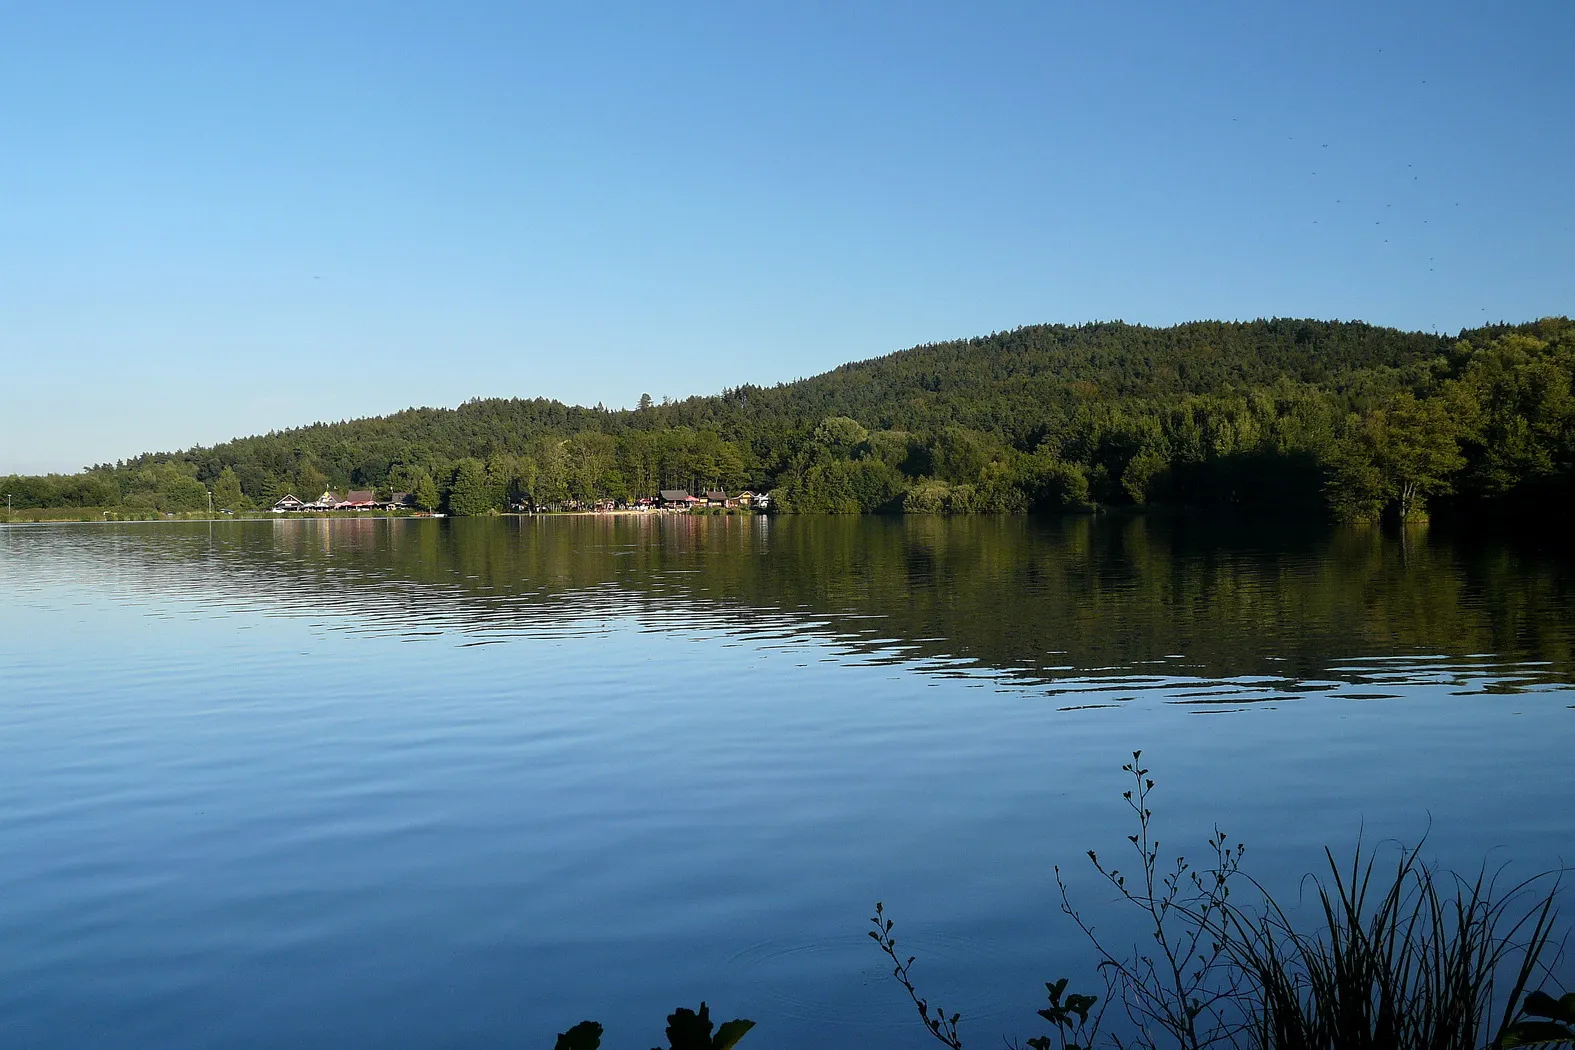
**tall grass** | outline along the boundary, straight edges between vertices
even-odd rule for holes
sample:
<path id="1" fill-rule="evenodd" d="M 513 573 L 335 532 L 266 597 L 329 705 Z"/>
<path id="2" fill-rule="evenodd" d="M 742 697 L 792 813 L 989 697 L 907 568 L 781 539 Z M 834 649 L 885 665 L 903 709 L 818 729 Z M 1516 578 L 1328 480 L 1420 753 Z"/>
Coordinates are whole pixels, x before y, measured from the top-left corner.
<path id="1" fill-rule="evenodd" d="M 1536 878 L 1501 889 L 1484 868 L 1471 880 L 1437 870 L 1419 859 L 1419 849 L 1404 850 L 1393 866 L 1378 870 L 1376 858 L 1358 849 L 1345 872 L 1326 849 L 1327 877 L 1314 882 L 1320 920 L 1312 930 L 1300 931 L 1269 894 L 1257 914 L 1230 908 L 1222 928 L 1234 961 L 1249 978 L 1255 1045 L 1290 1050 L 1393 1048 L 1397 1050 L 1474 1050 L 1515 1040 L 1516 1012 L 1531 985 L 1548 977 L 1557 879 Z"/>

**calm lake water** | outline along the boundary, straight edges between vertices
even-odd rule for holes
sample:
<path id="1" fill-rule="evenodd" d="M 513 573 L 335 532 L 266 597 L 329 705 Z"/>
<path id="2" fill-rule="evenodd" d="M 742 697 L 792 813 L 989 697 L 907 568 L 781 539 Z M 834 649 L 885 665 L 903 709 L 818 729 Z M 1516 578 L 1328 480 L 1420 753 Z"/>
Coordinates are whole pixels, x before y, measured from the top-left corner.
<path id="1" fill-rule="evenodd" d="M 886 901 L 924 991 L 962 1015 L 973 1046 L 1033 1035 L 1044 982 L 1087 962 L 1059 911 L 1052 865 L 1096 915 L 1109 900 L 1087 877 L 1085 851 L 1124 846 L 1121 763 L 1140 747 L 1160 782 L 1155 801 L 1166 851 L 1199 846 L 1216 822 L 1248 845 L 1248 869 L 1282 888 L 1319 864 L 1322 845 L 1427 837 L 1428 856 L 1473 868 L 1487 853 L 1526 874 L 1574 855 L 1575 568 L 1557 551 L 1443 537 L 1134 520 L 549 519 L 288 521 L 0 528 L 0 1044 L 9 1047 L 551 1047 L 554 1033 L 587 1016 L 607 1024 L 609 1048 L 653 1046 L 672 1006 L 707 999 L 719 1016 L 757 1019 L 746 1048 L 920 1046 L 927 1039 L 863 931 L 875 899 Z"/>

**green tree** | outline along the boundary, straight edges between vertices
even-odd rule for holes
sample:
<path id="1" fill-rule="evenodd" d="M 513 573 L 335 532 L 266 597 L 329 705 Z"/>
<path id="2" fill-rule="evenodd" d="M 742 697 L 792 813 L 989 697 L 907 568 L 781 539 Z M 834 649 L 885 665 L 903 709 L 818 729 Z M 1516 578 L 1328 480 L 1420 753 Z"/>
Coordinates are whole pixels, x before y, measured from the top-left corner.
<path id="1" fill-rule="evenodd" d="M 231 466 L 226 465 L 215 480 L 212 491 L 215 508 L 234 510 L 246 508 L 251 503 L 243 495 L 238 477 Z"/>
<path id="2" fill-rule="evenodd" d="M 863 444 L 869 436 L 868 431 L 854 419 L 844 416 L 825 418 L 815 429 L 814 438 L 816 444 L 824 448 L 834 456 L 845 458 L 853 455 Z"/>
<path id="3" fill-rule="evenodd" d="M 1128 462 L 1121 475 L 1121 485 L 1136 504 L 1143 504 L 1149 501 L 1158 478 L 1168 469 L 1169 463 L 1163 454 L 1153 446 L 1146 446 Z"/>
<path id="4" fill-rule="evenodd" d="M 952 425 L 942 428 L 932 443 L 931 456 L 936 476 L 951 482 L 971 483 L 977 480 L 983 468 L 992 458 L 988 440 L 984 435 L 959 426 Z"/>
<path id="5" fill-rule="evenodd" d="M 1022 463 L 1018 484 L 1026 495 L 1030 509 L 1041 510 L 1085 509 L 1090 505 L 1089 481 L 1080 465 L 1062 461 L 1045 447 Z"/>
<path id="6" fill-rule="evenodd" d="M 306 501 L 311 501 L 319 497 L 326 489 L 328 478 L 312 462 L 308 461 L 300 466 L 296 473 L 295 490 L 299 498 Z"/>
<path id="7" fill-rule="evenodd" d="M 1404 521 L 1424 507 L 1427 497 L 1451 491 L 1454 474 L 1467 463 L 1460 450 L 1460 423 L 1442 397 L 1420 400 L 1408 392 L 1394 396 L 1386 406 L 1351 424 L 1331 456 L 1330 503 L 1342 517 L 1371 520 L 1391 510 Z"/>
<path id="8" fill-rule="evenodd" d="M 160 510 L 168 512 L 187 512 L 207 509 L 209 494 L 207 488 L 194 478 L 176 474 L 163 478 L 155 496 L 156 504 Z"/>
<path id="9" fill-rule="evenodd" d="M 416 505 L 420 509 L 429 513 L 437 510 L 440 504 L 440 495 L 432 477 L 426 471 L 419 471 L 415 475 L 411 492 Z"/>
<path id="10" fill-rule="evenodd" d="M 491 487 L 488 482 L 485 466 L 481 461 L 473 458 L 459 460 L 456 466 L 448 499 L 449 510 L 456 515 L 467 516 L 479 516 L 487 513 L 493 508 Z"/>
<path id="11" fill-rule="evenodd" d="M 932 479 L 923 479 L 907 491 L 902 507 L 905 513 L 920 514 L 939 514 L 948 512 L 950 502 L 950 488 L 943 482 Z"/>

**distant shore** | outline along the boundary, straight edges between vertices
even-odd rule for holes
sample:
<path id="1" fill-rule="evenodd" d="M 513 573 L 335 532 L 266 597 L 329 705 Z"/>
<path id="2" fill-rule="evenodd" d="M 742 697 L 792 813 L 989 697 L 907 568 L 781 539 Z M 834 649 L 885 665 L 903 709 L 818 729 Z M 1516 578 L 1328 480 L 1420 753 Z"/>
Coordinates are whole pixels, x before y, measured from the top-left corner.
<path id="1" fill-rule="evenodd" d="M 232 514 L 200 512 L 128 514 L 107 508 L 30 508 L 15 510 L 8 515 L 0 509 L 0 526 L 185 522 L 205 522 L 284 520 L 368 520 L 443 519 L 457 516 L 441 513 L 373 513 L 349 511 L 295 512 L 278 514 L 265 510 L 244 511 Z M 610 510 L 572 510 L 529 512 L 500 512 L 483 517 L 540 518 L 576 516 L 593 517 L 765 517 L 764 512 L 733 508 L 712 510 L 636 509 L 625 508 Z"/>

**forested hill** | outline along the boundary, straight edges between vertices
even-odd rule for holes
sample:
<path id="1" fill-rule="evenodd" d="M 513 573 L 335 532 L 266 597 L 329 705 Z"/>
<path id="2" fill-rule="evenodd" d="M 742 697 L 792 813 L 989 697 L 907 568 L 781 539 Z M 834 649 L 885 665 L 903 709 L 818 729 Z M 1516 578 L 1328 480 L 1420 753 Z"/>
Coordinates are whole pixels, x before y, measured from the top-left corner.
<path id="1" fill-rule="evenodd" d="M 1116 323 L 1032 326 L 973 339 L 920 346 L 775 387 L 741 386 L 710 396 L 619 411 L 568 406 L 548 400 L 476 400 L 454 409 L 413 409 L 383 417 L 315 425 L 173 453 L 146 455 L 69 477 L 8 480 L 25 501 L 178 509 L 214 494 L 221 506 L 266 505 L 287 491 L 310 497 L 329 486 L 411 490 L 457 513 L 477 513 L 525 499 L 541 504 L 648 495 L 661 488 L 771 489 L 784 509 L 808 512 L 908 511 L 985 512 L 1135 503 L 1235 504 L 1358 517 L 1414 513 L 1430 499 L 1438 508 L 1563 498 L 1575 476 L 1575 326 L 1565 317 L 1439 336 L 1351 323 L 1276 319 L 1243 323 L 1200 322 L 1159 329 Z"/>

